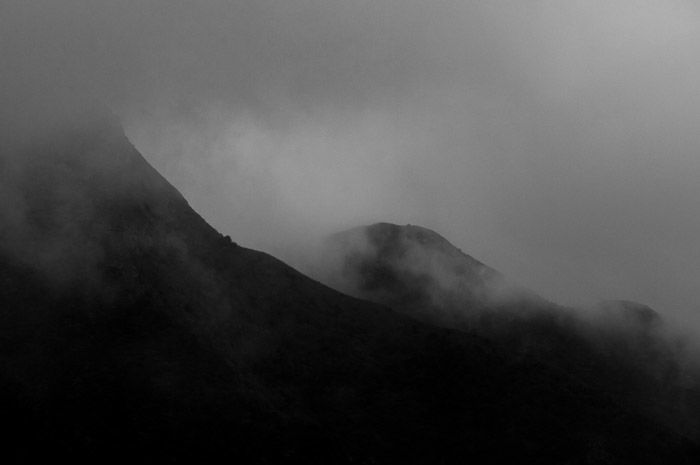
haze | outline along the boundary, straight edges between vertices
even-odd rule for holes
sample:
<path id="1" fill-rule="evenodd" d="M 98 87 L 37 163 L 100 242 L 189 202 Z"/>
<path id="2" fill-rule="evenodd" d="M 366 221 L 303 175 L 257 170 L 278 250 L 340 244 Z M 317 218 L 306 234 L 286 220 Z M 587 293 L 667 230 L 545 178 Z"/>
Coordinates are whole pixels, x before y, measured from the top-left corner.
<path id="1" fill-rule="evenodd" d="M 132 141 L 210 223 L 242 245 L 266 250 L 304 268 L 308 249 L 326 233 L 375 221 L 419 224 L 437 230 L 460 248 L 518 282 L 562 303 L 583 305 L 604 299 L 624 298 L 649 304 L 663 313 L 700 323 L 700 262 L 698 201 L 700 188 L 700 12 L 693 1 L 667 0 L 548 1 L 286 0 L 208 1 L 5 0 L 0 5 L 1 102 L 4 115 L 20 110 L 17 95 L 49 96 L 61 88 L 99 98 L 119 114 Z"/>

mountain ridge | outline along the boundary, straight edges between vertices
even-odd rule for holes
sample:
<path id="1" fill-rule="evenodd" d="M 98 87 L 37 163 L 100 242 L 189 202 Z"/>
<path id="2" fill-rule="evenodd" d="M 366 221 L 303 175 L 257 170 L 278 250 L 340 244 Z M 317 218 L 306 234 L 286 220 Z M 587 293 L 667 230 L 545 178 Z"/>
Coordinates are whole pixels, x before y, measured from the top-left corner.
<path id="1" fill-rule="evenodd" d="M 396 463 L 452 463 L 466 459 L 487 463 L 503 460 L 536 460 L 542 463 L 601 463 L 600 457 L 613 457 L 612 463 L 692 463 L 697 444 L 650 417 L 618 404 L 603 391 L 583 385 L 537 361 L 519 359 L 481 336 L 419 322 L 383 306 L 346 296 L 307 277 L 269 255 L 240 247 L 208 225 L 173 187 L 149 165 L 121 132 L 109 125 L 93 128 L 76 127 L 29 150 L 3 149 L 2 160 L 15 168 L 0 175 L 11 200 L 0 204 L 4 227 L 0 233 L 0 398 L 5 414 L 0 422 L 9 433 L 2 441 L 10 461 L 20 463 L 69 458 L 74 462 L 142 460 L 173 463 L 226 457 L 245 463 Z"/>
<path id="2" fill-rule="evenodd" d="M 330 282 L 352 295 L 381 304 L 426 323 L 479 335 L 509 354 L 563 371 L 579 382 L 599 388 L 616 397 L 618 402 L 629 402 L 655 416 L 664 418 L 695 437 L 700 437 L 696 420 L 699 376 L 692 366 L 686 366 L 680 338 L 666 328 L 660 315 L 648 306 L 630 301 L 606 301 L 591 309 L 569 308 L 552 303 L 530 291 L 511 284 L 502 274 L 489 268 L 463 252 L 437 233 L 411 225 L 402 226 L 388 223 L 378 223 L 333 234 L 329 239 L 327 254 L 335 254 Z"/>

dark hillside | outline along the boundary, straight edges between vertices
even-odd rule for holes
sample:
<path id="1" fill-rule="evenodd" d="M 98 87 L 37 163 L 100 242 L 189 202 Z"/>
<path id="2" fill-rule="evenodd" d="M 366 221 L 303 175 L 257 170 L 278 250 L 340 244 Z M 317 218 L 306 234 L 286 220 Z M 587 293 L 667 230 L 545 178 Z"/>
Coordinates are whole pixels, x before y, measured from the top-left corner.
<path id="1" fill-rule="evenodd" d="M 415 321 L 380 305 L 345 296 L 306 277 L 271 256 L 241 247 L 212 229 L 138 153 L 112 120 L 56 132 L 55 137 L 4 147 L 0 212 L 0 396 L 3 453 L 7 462 L 188 462 L 221 459 L 241 463 L 524 463 L 696 463 L 697 446 L 659 422 L 620 403 L 607 392 L 584 383 L 539 360 L 518 357 L 484 337 Z"/>
<path id="2" fill-rule="evenodd" d="M 484 338 L 510 358 L 543 365 L 615 399 L 620 404 L 665 422 L 684 434 L 699 438 L 697 400 L 698 373 L 684 369 L 680 342 L 667 331 L 660 315 L 646 305 L 628 301 L 607 301 L 591 309 L 573 309 L 554 304 L 528 290 L 511 283 L 500 273 L 463 252 L 437 233 L 418 226 L 378 223 L 338 233 L 328 239 L 328 254 L 338 256 L 328 262 L 335 263 L 337 268 L 329 273 L 328 283 L 357 297 L 388 306 L 399 312 L 430 324 L 459 330 L 471 336 Z"/>

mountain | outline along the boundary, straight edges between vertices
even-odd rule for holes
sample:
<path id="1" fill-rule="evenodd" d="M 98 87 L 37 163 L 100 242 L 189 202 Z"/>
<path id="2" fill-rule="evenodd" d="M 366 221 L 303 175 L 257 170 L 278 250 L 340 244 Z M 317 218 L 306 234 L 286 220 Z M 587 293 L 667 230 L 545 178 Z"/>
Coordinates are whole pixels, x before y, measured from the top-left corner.
<path id="1" fill-rule="evenodd" d="M 337 233 L 329 238 L 325 251 L 334 267 L 320 278 L 354 296 L 388 306 L 398 312 L 424 322 L 485 338 L 494 346 L 513 357 L 564 372 L 576 381 L 604 392 L 636 411 L 642 411 L 695 438 L 700 438 L 698 399 L 699 374 L 684 367 L 679 341 L 668 332 L 659 314 L 646 305 L 624 300 L 602 302 L 592 309 L 575 309 L 557 305 L 511 282 L 502 274 L 463 252 L 437 233 L 419 226 L 378 223 Z"/>
<path id="2" fill-rule="evenodd" d="M 335 281 L 347 285 L 346 290 L 369 300 L 378 301 L 393 307 L 400 307 L 420 318 L 436 319 L 435 307 L 441 309 L 441 318 L 450 319 L 449 310 L 458 306 L 460 314 L 467 308 L 474 313 L 493 308 L 512 296 L 523 300 L 527 294 L 532 300 L 539 299 L 535 295 L 508 283 L 502 274 L 461 251 L 438 233 L 422 227 L 413 225 L 400 226 L 387 223 L 379 223 L 365 227 L 360 227 L 338 233 L 329 238 L 330 250 L 341 255 L 339 274 Z"/>
<path id="3" fill-rule="evenodd" d="M 224 460 L 242 463 L 497 463 L 505 461 L 548 463 L 696 463 L 698 445 L 675 429 L 596 386 L 586 384 L 553 365 L 519 356 L 481 334 L 416 320 L 386 306 L 344 295 L 307 277 L 269 255 L 241 247 L 209 226 L 132 146 L 113 117 L 61 121 L 39 136 L 4 139 L 0 160 L 0 400 L 3 454 L 8 464 L 69 460 L 81 463 L 134 461 L 160 463 Z"/>

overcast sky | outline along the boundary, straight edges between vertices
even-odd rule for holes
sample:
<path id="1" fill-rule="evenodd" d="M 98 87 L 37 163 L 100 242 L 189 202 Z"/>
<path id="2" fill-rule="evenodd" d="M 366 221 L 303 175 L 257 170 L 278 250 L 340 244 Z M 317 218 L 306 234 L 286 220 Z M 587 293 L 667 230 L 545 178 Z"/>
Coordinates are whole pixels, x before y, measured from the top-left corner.
<path id="1" fill-rule="evenodd" d="M 691 0 L 489 0 L 249 0 L 215 1 L 1 0 L 0 5 L 0 82 L 4 97 L 29 88 L 40 94 L 58 86 L 96 95 L 118 112 L 132 141 L 209 222 L 241 244 L 265 250 L 295 261 L 304 247 L 326 233 L 376 220 L 418 224 L 437 230 L 468 253 L 548 297 L 561 302 L 583 304 L 614 297 L 637 300 L 674 314 L 700 319 L 700 9 Z"/>

